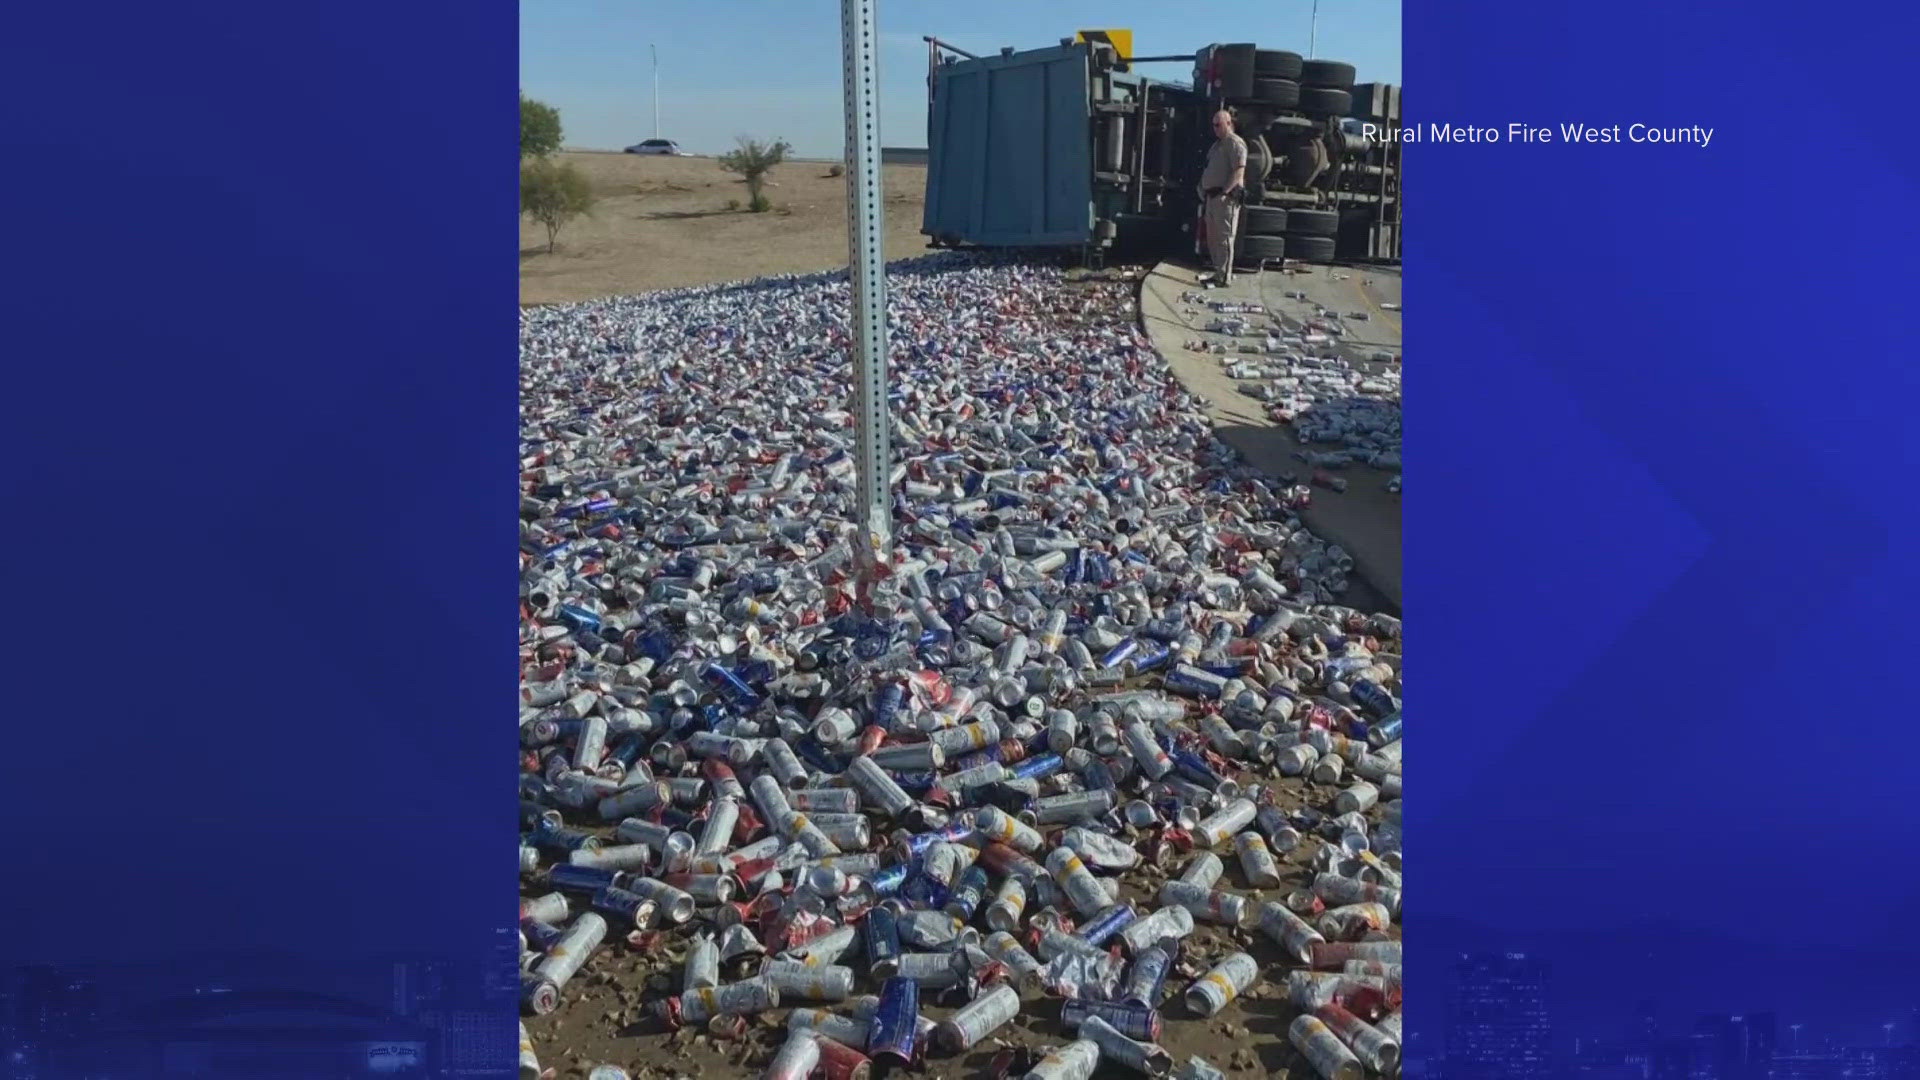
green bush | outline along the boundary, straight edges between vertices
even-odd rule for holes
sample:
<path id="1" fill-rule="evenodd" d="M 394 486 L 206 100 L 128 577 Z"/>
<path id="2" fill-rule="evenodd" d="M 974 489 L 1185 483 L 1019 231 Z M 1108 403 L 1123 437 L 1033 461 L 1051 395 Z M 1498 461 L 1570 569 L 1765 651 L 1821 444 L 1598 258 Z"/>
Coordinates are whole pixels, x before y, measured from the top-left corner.
<path id="1" fill-rule="evenodd" d="M 572 163 L 557 163 L 544 158 L 537 158 L 521 166 L 521 212 L 544 227 L 548 237 L 548 254 L 553 252 L 558 232 L 573 218 L 590 212 L 595 201 L 591 187 L 586 177 Z"/>
<path id="2" fill-rule="evenodd" d="M 785 160 L 792 148 L 782 140 L 776 139 L 766 142 L 742 136 L 738 140 L 739 148 L 719 158 L 720 168 L 743 176 L 749 191 L 749 209 L 754 212 L 765 212 L 771 205 L 762 193 L 767 173 Z"/>
<path id="3" fill-rule="evenodd" d="M 520 98 L 521 117 L 520 134 L 520 155 L 522 159 L 547 157 L 558 150 L 562 143 L 562 128 L 558 109 L 529 98 L 522 92 Z"/>

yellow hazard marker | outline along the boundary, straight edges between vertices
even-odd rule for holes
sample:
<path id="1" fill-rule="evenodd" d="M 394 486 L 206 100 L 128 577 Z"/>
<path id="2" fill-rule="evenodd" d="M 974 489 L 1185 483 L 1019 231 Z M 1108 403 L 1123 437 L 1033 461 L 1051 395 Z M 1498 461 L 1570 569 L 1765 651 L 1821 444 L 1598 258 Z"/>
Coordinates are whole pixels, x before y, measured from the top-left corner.
<path id="1" fill-rule="evenodd" d="M 1095 42 L 1104 42 L 1112 45 L 1115 49 L 1118 59 L 1124 62 L 1130 60 L 1133 54 L 1131 30 L 1127 29 L 1105 29 L 1103 30 L 1083 30 L 1076 32 L 1075 39 L 1076 43 Z"/>

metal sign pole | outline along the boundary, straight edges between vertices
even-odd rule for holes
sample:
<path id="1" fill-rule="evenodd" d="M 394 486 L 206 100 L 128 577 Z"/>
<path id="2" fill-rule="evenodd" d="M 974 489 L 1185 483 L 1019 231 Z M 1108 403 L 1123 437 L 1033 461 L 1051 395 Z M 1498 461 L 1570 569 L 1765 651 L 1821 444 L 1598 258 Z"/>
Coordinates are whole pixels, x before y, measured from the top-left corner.
<path id="1" fill-rule="evenodd" d="M 858 501 L 854 514 L 867 535 L 855 550 L 862 559 L 863 579 L 870 585 L 875 564 L 883 557 L 890 540 L 891 503 L 888 494 L 890 469 L 887 367 L 886 284 L 884 274 L 880 155 L 877 99 L 878 81 L 875 0 L 842 0 L 844 91 L 848 167 L 849 261 L 853 306 L 853 345 Z"/>

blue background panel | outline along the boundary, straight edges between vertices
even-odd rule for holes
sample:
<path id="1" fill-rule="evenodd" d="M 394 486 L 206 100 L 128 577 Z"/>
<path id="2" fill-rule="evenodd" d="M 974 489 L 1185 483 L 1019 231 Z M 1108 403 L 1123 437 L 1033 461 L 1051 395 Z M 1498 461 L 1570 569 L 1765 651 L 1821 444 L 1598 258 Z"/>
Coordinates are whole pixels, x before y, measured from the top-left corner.
<path id="1" fill-rule="evenodd" d="M 285 993 L 367 1039 L 413 1044 L 429 1007 L 442 1034 L 482 1026 L 491 1068 L 512 1068 L 513 778 L 516 164 L 515 6 L 494 0 L 396 6 L 352 0 L 315 8 L 216 1 L 189 5 L 36 5 L 10 10 L 0 46 L 8 147 L 5 424 L 9 655 L 16 661 L 0 785 L 12 822 L 0 916 L 12 930 L 0 955 L 1 990 L 14 1004 L 52 985 L 99 997 L 101 1023 L 188 1035 L 221 1018 L 175 1005 L 218 988 L 235 1014 Z M 118 1074 L 112 1057 L 84 1065 L 93 1074 Z"/>
<path id="2" fill-rule="evenodd" d="M 1920 986 L 1907 975 L 1920 937 L 1920 813 L 1911 794 L 1917 739 L 1909 716 L 1916 442 L 1906 294 L 1915 276 L 1913 188 L 1920 169 L 1907 113 L 1915 12 L 1893 5 L 1409 3 L 1405 23 L 1409 116 L 1420 124 L 1648 125 L 1713 127 L 1710 145 L 1409 144 L 1405 275 L 1412 310 L 1407 373 L 1407 600 L 1420 787 L 1407 820 L 1420 894 L 1409 922 L 1409 1067 L 1458 1080 L 1503 1074 L 1478 1053 L 1491 1036 L 1472 1019 L 1475 994 L 1509 1002 L 1507 1023 L 1541 1034 L 1553 1075 L 1600 1073 L 1644 1012 L 1667 1048 L 1731 1017 L 1815 1056 L 1920 1041 Z M 1463 974 L 1459 954 L 1521 952 L 1550 969 L 1543 991 L 1532 976 Z M 1920 1064 L 1850 1057 L 1854 1075 L 1891 1078 Z M 1715 1058 L 1692 1075 L 1757 1080 L 1769 1074 Z M 1835 1055 L 1805 1068 L 1841 1070 Z"/>

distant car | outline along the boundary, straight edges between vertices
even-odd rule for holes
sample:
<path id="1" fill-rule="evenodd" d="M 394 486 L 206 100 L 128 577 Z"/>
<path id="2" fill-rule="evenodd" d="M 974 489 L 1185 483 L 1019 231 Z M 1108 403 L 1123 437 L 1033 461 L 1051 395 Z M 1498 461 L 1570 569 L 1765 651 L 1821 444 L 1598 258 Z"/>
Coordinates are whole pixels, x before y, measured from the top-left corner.
<path id="1" fill-rule="evenodd" d="M 676 143 L 670 140 L 662 139 L 650 139 L 626 148 L 624 153 L 647 155 L 686 156 Z"/>

